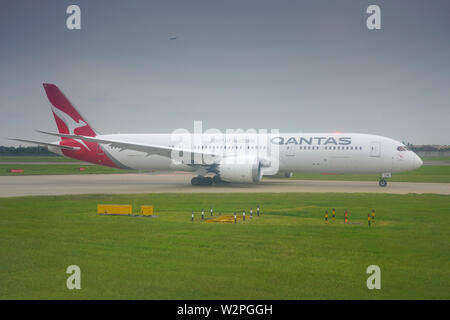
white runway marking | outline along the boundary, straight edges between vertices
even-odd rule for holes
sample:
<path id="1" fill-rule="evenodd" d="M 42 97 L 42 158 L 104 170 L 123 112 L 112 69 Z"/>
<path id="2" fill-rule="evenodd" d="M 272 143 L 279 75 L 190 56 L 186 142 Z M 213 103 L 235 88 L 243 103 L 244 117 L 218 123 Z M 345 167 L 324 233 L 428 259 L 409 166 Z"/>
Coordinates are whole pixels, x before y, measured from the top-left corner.
<path id="1" fill-rule="evenodd" d="M 0 177 L 0 197 L 7 197 L 37 195 L 91 194 L 144 193 L 154 193 L 177 192 L 187 193 L 224 192 L 338 192 L 352 193 L 356 192 L 406 194 L 411 193 L 425 193 L 450 194 L 450 183 L 422 183 L 400 182 L 389 182 L 387 187 L 383 188 L 378 186 L 378 181 L 323 181 L 276 179 L 267 179 L 260 183 L 251 185 L 239 184 L 224 184 L 209 186 L 190 186 L 191 174 L 156 173 L 151 174 L 109 174 L 26 176 L 6 176 Z"/>

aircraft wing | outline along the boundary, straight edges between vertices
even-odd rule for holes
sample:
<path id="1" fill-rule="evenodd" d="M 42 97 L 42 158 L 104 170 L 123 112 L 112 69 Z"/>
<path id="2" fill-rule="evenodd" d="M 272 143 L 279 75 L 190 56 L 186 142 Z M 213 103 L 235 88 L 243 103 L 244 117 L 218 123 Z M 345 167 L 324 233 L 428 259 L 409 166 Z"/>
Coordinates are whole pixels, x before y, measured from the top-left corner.
<path id="1" fill-rule="evenodd" d="M 63 134 L 51 132 L 42 131 L 38 130 L 38 132 L 50 135 L 66 138 L 75 139 L 99 143 L 108 145 L 113 148 L 118 148 L 122 150 L 132 150 L 137 151 L 144 152 L 148 155 L 156 154 L 168 157 L 171 157 L 172 152 L 181 152 L 193 154 L 206 155 L 219 158 L 219 155 L 213 154 L 203 153 L 187 149 L 171 147 L 149 144 L 109 139 L 103 139 L 95 137 L 85 136 L 70 134 Z"/>
<path id="2" fill-rule="evenodd" d="M 10 140 L 13 140 L 23 142 L 36 144 L 44 146 L 50 146 L 55 147 L 60 149 L 69 150 L 77 150 L 81 149 L 79 147 L 75 147 L 67 146 L 51 143 L 37 141 L 31 140 L 20 139 L 14 138 L 10 138 Z"/>

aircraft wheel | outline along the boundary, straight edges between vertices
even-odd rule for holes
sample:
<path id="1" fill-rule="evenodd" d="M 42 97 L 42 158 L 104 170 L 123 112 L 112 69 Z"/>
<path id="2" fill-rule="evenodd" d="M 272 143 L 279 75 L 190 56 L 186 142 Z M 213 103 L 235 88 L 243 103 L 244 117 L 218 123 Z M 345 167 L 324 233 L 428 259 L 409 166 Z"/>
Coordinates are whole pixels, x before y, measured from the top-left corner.
<path id="1" fill-rule="evenodd" d="M 193 186 L 202 185 L 212 185 L 213 183 L 213 179 L 210 177 L 205 177 L 199 176 L 191 179 L 191 183 Z"/>
<path id="2" fill-rule="evenodd" d="M 213 183 L 213 178 L 209 177 L 205 177 L 207 178 L 204 178 L 203 184 L 206 185 L 212 185 Z"/>
<path id="3" fill-rule="evenodd" d="M 221 183 L 222 181 L 218 175 L 215 175 L 213 178 L 213 182 L 216 183 Z"/>
<path id="4" fill-rule="evenodd" d="M 387 181 L 384 179 L 380 179 L 379 182 L 379 186 L 382 187 L 386 187 L 387 185 Z"/>

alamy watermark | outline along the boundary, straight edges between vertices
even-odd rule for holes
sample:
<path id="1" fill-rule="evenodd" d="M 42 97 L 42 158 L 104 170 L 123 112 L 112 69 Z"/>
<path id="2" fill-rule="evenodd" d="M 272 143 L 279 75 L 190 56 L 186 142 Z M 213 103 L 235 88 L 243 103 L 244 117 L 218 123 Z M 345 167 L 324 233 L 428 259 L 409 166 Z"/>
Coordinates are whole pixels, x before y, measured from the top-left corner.
<path id="1" fill-rule="evenodd" d="M 271 142 L 272 138 L 279 136 L 279 129 L 226 129 L 224 133 L 220 129 L 212 128 L 208 129 L 203 132 L 203 125 L 202 121 L 194 121 L 194 129 L 192 133 L 188 130 L 184 128 L 180 128 L 173 131 L 171 135 L 171 158 L 173 163 L 177 165 L 202 165 L 211 166 L 217 164 L 249 164 L 258 161 L 264 168 L 265 174 L 277 174 L 279 167 L 279 155 L 280 145 Z"/>
<path id="2" fill-rule="evenodd" d="M 67 267 L 66 272 L 66 273 L 71 275 L 67 278 L 66 285 L 69 290 L 77 289 L 81 289 L 81 270 L 79 266 L 75 265 L 71 265 Z"/>
<path id="3" fill-rule="evenodd" d="M 371 274 L 367 279 L 366 284 L 368 289 L 370 290 L 377 289 L 381 289 L 381 271 L 379 266 L 377 265 L 371 265 L 367 267 L 366 272 L 367 274 Z"/>
<path id="4" fill-rule="evenodd" d="M 69 15 L 66 20 L 66 25 L 67 29 L 72 30 L 80 30 L 81 28 L 81 10 L 79 6 L 77 5 L 69 5 L 66 10 L 66 14 L 70 14 Z"/>

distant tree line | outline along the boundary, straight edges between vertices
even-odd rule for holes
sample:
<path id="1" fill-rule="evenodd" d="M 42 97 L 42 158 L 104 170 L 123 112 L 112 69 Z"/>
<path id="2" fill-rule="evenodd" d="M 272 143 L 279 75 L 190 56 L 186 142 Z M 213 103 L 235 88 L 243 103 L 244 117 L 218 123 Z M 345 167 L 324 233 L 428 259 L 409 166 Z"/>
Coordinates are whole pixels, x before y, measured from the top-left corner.
<path id="1" fill-rule="evenodd" d="M 57 156 L 57 155 L 48 151 L 46 147 L 37 146 L 33 146 L 23 147 L 22 146 L 16 147 L 12 147 L 0 146 L 0 156 Z"/>
<path id="2" fill-rule="evenodd" d="M 450 146 L 434 145 L 413 145 L 415 146 L 411 146 L 410 149 L 416 152 L 417 151 L 443 151 L 450 150 Z"/>
<path id="3" fill-rule="evenodd" d="M 404 142 L 402 143 L 407 146 L 408 149 L 416 152 L 417 151 L 443 151 L 450 150 L 450 145 L 413 145 L 412 143 L 408 143 Z"/>

